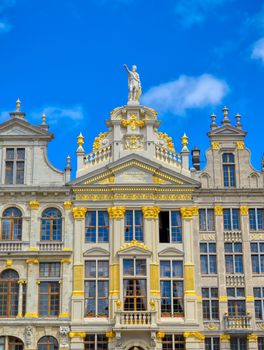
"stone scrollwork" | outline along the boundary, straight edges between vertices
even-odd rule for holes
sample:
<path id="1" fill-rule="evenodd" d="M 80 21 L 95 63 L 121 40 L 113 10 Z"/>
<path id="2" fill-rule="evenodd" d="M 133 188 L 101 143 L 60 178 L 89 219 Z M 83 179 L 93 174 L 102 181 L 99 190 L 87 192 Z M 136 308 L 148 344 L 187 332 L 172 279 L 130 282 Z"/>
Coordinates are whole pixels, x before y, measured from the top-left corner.
<path id="1" fill-rule="evenodd" d="M 158 219 L 160 210 L 160 207 L 154 206 L 144 206 L 146 207 L 142 207 L 142 211 L 145 219 Z"/>
<path id="2" fill-rule="evenodd" d="M 247 337 L 248 342 L 257 342 L 258 340 L 258 335 L 256 334 L 251 333 L 253 334 L 249 334 Z"/>
<path id="3" fill-rule="evenodd" d="M 30 348 L 30 344 L 31 346 L 33 342 L 33 327 L 31 326 L 27 326 L 25 329 L 24 333 L 25 335 L 25 342 L 28 348 Z"/>
<path id="4" fill-rule="evenodd" d="M 145 121 L 143 120 L 139 120 L 136 114 L 131 114 L 128 120 L 126 119 L 122 119 L 121 121 L 121 125 L 124 127 L 128 127 L 128 125 L 133 132 L 137 127 L 141 128 L 145 125 Z"/>
<path id="5" fill-rule="evenodd" d="M 59 330 L 60 340 L 60 346 L 63 348 L 69 348 L 69 340 L 68 335 L 69 337 L 70 328 L 67 326 L 61 326 Z"/>

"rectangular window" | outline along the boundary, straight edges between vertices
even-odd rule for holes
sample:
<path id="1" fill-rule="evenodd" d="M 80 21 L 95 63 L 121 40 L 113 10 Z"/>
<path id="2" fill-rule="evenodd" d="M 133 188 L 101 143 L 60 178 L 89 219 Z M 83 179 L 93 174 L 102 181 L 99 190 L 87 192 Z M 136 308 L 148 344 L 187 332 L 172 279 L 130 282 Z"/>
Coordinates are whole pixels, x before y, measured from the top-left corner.
<path id="1" fill-rule="evenodd" d="M 247 339 L 244 337 L 231 337 L 230 340 L 230 349 L 235 350 L 247 350 Z"/>
<path id="2" fill-rule="evenodd" d="M 109 307 L 108 303 L 109 291 L 109 262 L 105 260 L 90 260 L 85 262 L 85 317 L 108 317 L 108 311 Z"/>
<path id="3" fill-rule="evenodd" d="M 263 320 L 264 318 L 264 288 L 262 287 L 255 287 L 257 288 L 253 288 L 254 294 L 255 313 L 255 315 L 256 319 L 261 320 Z"/>
<path id="4" fill-rule="evenodd" d="M 246 314 L 245 292 L 245 290 L 246 289 L 237 287 L 235 288 L 231 287 L 233 288 L 227 288 L 228 306 L 228 316 L 232 317 L 245 316 Z"/>
<path id="5" fill-rule="evenodd" d="M 217 274 L 217 270 L 216 251 L 216 243 L 208 243 L 203 242 L 201 243 L 200 244 L 200 255 L 201 269 L 201 273 L 204 274 Z"/>
<path id="6" fill-rule="evenodd" d="M 25 149 L 23 148 L 7 148 L 6 150 L 5 171 L 5 184 L 24 184 L 24 176 L 25 154 Z"/>
<path id="7" fill-rule="evenodd" d="M 226 231 L 233 231 L 231 230 L 237 231 L 241 229 L 240 226 L 240 213 L 239 209 L 230 208 L 228 209 L 224 209 L 223 211 L 224 229 Z"/>
<path id="8" fill-rule="evenodd" d="M 199 212 L 199 227 L 200 231 L 215 231 L 215 222 L 214 209 L 200 209 Z"/>
<path id="9" fill-rule="evenodd" d="M 182 335 L 172 334 L 165 334 L 165 335 L 162 339 L 162 350 L 184 350 L 185 348 L 185 341 L 183 336 Z"/>
<path id="10" fill-rule="evenodd" d="M 183 265 L 182 261 L 160 261 L 160 279 L 161 301 L 161 317 L 183 317 L 184 315 L 183 285 Z"/>
<path id="11" fill-rule="evenodd" d="M 258 350 L 264 350 L 264 337 L 258 337 Z"/>
<path id="12" fill-rule="evenodd" d="M 159 239 L 160 243 L 173 243 L 182 242 L 182 224 L 181 215 L 180 211 L 161 211 L 159 214 Z"/>
<path id="13" fill-rule="evenodd" d="M 145 311 L 147 308 L 147 274 L 146 259 L 123 259 L 123 277 L 124 275 L 123 284 L 123 291 L 124 311 Z"/>
<path id="14" fill-rule="evenodd" d="M 205 340 L 205 350 L 220 350 L 220 341 L 219 337 L 206 337 Z"/>
<path id="15" fill-rule="evenodd" d="M 253 231 L 260 231 L 264 230 L 264 210 L 259 208 L 255 208 L 253 209 L 249 209 L 249 214 L 250 230 Z"/>
<path id="16" fill-rule="evenodd" d="M 203 319 L 207 321 L 210 320 L 218 320 L 219 318 L 219 305 L 218 292 L 218 288 L 202 288 L 202 295 L 203 315 Z"/>
<path id="17" fill-rule="evenodd" d="M 43 317 L 56 317 L 59 315 L 60 307 L 60 286 L 59 282 L 45 282 L 41 281 L 39 285 L 39 315 Z"/>
<path id="18" fill-rule="evenodd" d="M 263 274 L 264 272 L 264 243 L 260 242 L 253 242 L 250 244 L 251 248 L 251 255 L 252 269 L 252 273 L 255 274 Z"/>
<path id="19" fill-rule="evenodd" d="M 96 243 L 109 242 L 109 219 L 108 212 L 106 211 L 89 211 L 86 213 L 85 230 L 85 239 L 87 243 Z"/>
<path id="20" fill-rule="evenodd" d="M 231 153 L 226 153 L 222 155 L 223 168 L 224 186 L 225 187 L 234 187 L 236 186 L 235 175 L 235 159 L 233 154 Z"/>
<path id="21" fill-rule="evenodd" d="M 138 210 L 127 210 L 125 213 L 125 242 L 129 242 L 133 240 L 138 240 L 136 241 L 142 242 L 144 241 L 143 234 L 143 216 L 142 211 Z"/>
<path id="22" fill-rule="evenodd" d="M 84 350 L 107 350 L 108 348 L 108 339 L 105 334 L 87 334 L 84 340 Z"/>
<path id="23" fill-rule="evenodd" d="M 242 243 L 225 243 L 224 245 L 225 253 L 225 257 L 226 273 L 229 274 L 242 274 L 243 272 L 243 260 Z"/>
<path id="24" fill-rule="evenodd" d="M 56 277 L 60 277 L 60 268 L 61 266 L 59 262 L 41 262 L 39 265 L 39 274 L 41 278 Z"/>

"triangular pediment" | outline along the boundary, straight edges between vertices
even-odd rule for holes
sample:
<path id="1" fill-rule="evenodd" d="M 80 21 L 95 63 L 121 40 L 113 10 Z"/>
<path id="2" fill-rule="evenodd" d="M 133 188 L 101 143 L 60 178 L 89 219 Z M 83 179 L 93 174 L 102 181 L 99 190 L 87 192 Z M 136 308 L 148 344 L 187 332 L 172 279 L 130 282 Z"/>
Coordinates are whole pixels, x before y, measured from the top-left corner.
<path id="1" fill-rule="evenodd" d="M 121 247 L 118 252 L 118 255 L 131 255 L 135 256 L 142 255 L 150 256 L 151 255 L 151 251 L 149 247 L 148 247 L 142 243 L 137 241 L 131 241 L 130 243 L 126 243 L 123 245 Z"/>
<path id="2" fill-rule="evenodd" d="M 90 256 L 88 257 L 94 256 L 92 257 L 101 256 L 99 257 L 104 256 L 108 256 L 111 254 L 108 251 L 102 248 L 98 247 L 94 247 L 90 249 L 88 249 L 88 250 L 84 252 L 83 256 L 86 257 Z"/>
<path id="3" fill-rule="evenodd" d="M 212 130 L 209 134 L 209 136 L 219 136 L 224 135 L 228 136 L 229 135 L 240 136 L 244 137 L 246 134 L 247 133 L 238 128 L 233 126 L 227 125 L 223 125 L 225 126 L 217 127 L 217 128 Z"/>
<path id="4" fill-rule="evenodd" d="M 183 251 L 180 250 L 174 247 L 170 247 L 166 248 L 158 253 L 159 256 L 162 257 L 183 257 L 184 255 Z"/>
<path id="5" fill-rule="evenodd" d="M 105 167 L 88 173 L 72 181 L 72 184 L 78 186 L 100 185 L 104 184 L 109 185 L 170 185 L 186 187 L 199 187 L 200 183 L 185 175 L 167 168 L 153 161 L 136 154 L 132 154 L 110 164 Z"/>

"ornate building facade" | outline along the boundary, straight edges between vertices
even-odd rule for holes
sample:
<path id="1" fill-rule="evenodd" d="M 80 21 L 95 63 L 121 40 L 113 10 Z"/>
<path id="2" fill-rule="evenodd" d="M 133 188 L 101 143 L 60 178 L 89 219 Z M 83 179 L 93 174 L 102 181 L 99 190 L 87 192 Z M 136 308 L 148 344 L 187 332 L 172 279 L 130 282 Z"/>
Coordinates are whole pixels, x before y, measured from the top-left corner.
<path id="1" fill-rule="evenodd" d="M 0 251 L 0 350 L 54 350 L 61 349 L 84 350 L 98 349 L 133 350 L 175 349 L 198 350 L 264 350 L 264 172 L 255 170 L 250 163 L 250 152 L 245 146 L 246 132 L 242 129 L 240 115 L 236 115 L 236 124 L 232 126 L 226 107 L 221 125 L 217 125 L 215 115 L 211 116 L 211 128 L 208 134 L 210 145 L 206 153 L 207 162 L 204 169 L 200 170 L 200 151 L 196 148 L 190 154 L 187 135 L 183 134 L 181 151 L 177 154 L 171 137 L 159 131 L 157 111 L 139 104 L 140 93 L 131 86 L 130 97 L 127 105 L 114 109 L 106 123 L 108 130 L 95 138 L 92 152 L 87 154 L 84 149 L 84 137 L 80 134 L 78 138 L 76 179 L 70 180 L 71 167 L 69 157 L 64 171 L 59 171 L 50 164 L 47 158 L 47 143 L 53 139 L 43 115 L 41 125 L 35 126 L 26 121 L 18 100 L 16 111 L 10 114 L 10 119 L 0 125 L 0 208 L 1 226 Z"/>

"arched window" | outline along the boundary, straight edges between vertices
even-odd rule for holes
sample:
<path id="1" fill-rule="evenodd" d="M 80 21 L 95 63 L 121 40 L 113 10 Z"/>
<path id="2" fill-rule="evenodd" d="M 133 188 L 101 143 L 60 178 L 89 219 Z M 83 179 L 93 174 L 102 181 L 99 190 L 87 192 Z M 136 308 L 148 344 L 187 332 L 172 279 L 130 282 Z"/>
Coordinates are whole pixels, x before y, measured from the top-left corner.
<path id="1" fill-rule="evenodd" d="M 236 187 L 235 174 L 235 159 L 234 154 L 230 153 L 225 153 L 222 155 L 223 173 L 224 187 Z"/>
<path id="2" fill-rule="evenodd" d="M 62 222 L 61 213 L 58 209 L 54 208 L 49 208 L 42 212 L 41 231 L 41 240 L 44 241 L 61 241 L 62 237 Z"/>
<path id="3" fill-rule="evenodd" d="M 11 269 L 7 269 L 2 272 L 0 276 L 0 317 L 16 317 L 18 313 L 18 305 L 19 287 L 18 283 L 19 277 L 17 272 Z"/>
<path id="4" fill-rule="evenodd" d="M 55 337 L 49 336 L 45 336 L 40 339 L 39 338 L 38 345 L 38 350 L 58 350 L 58 342 Z"/>
<path id="5" fill-rule="evenodd" d="M 3 213 L 2 224 L 2 228 L 1 239 L 4 240 L 21 240 L 22 238 L 22 214 L 21 212 L 18 208 L 12 207 L 6 209 Z"/>
<path id="6" fill-rule="evenodd" d="M 24 349 L 24 345 L 22 341 L 18 338 L 10 336 L 5 336 L 7 337 L 2 336 L 4 337 L 0 337 L 0 349 L 3 350 L 22 350 Z"/>

